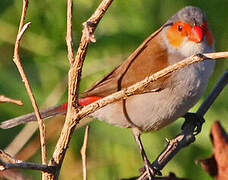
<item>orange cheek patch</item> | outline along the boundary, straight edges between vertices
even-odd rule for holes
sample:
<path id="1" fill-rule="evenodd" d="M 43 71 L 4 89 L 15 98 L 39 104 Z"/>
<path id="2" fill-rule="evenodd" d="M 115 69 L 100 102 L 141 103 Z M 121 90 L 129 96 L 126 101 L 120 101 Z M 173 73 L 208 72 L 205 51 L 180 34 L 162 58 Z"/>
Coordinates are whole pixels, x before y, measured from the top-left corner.
<path id="1" fill-rule="evenodd" d="M 175 47 L 180 47 L 180 46 L 184 39 L 184 36 L 181 35 L 181 33 L 177 32 L 175 28 L 174 30 L 174 27 L 171 27 L 167 29 L 166 34 L 168 40 L 171 45 Z"/>

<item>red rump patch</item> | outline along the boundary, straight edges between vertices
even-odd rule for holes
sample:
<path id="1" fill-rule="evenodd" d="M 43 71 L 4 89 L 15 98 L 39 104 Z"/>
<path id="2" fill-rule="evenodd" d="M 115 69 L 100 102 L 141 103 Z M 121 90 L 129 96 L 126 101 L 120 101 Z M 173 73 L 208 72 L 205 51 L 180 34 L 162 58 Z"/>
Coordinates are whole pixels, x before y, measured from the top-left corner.
<path id="1" fill-rule="evenodd" d="M 64 103 L 63 105 L 62 103 L 60 110 L 66 110 L 68 105 L 68 103 Z"/>
<path id="2" fill-rule="evenodd" d="M 63 103 L 65 104 L 60 105 L 57 110 L 58 111 L 66 111 L 67 109 L 68 103 Z"/>
<path id="3" fill-rule="evenodd" d="M 94 102 L 102 98 L 103 97 L 95 96 L 91 96 L 87 97 L 81 98 L 78 100 L 78 104 L 82 106 L 85 106 Z"/>
<path id="4" fill-rule="evenodd" d="M 94 102 L 102 98 L 103 97 L 94 96 L 91 96 L 87 97 L 81 98 L 78 100 L 78 104 L 82 106 L 85 106 Z M 61 105 L 57 110 L 59 111 L 63 111 L 67 110 L 68 103 L 65 103 Z"/>

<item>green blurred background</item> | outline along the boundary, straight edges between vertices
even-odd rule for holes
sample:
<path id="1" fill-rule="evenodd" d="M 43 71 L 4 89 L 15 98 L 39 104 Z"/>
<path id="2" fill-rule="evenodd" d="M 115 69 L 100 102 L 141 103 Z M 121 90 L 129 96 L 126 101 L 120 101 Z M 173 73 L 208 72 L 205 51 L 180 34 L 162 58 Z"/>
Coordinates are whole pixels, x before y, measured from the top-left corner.
<path id="1" fill-rule="evenodd" d="M 149 35 L 157 29 L 172 15 L 181 8 L 187 5 L 198 6 L 204 10 L 208 16 L 209 24 L 216 41 L 216 51 L 228 50 L 228 4 L 227 0 L 212 1 L 204 0 L 171 0 L 115 0 L 100 23 L 95 33 L 97 42 L 89 46 L 83 70 L 83 78 L 81 82 L 80 91 L 84 90 L 120 63 Z M 67 58 L 65 42 L 66 20 L 66 1 L 36 0 L 30 0 L 26 21 L 31 21 L 32 25 L 24 35 L 21 46 L 21 59 L 39 105 L 43 107 L 48 96 L 52 95 L 47 104 L 53 105 L 57 99 L 58 103 L 65 102 L 67 98 L 66 91 L 66 78 L 69 67 Z M 120 129 L 99 121 L 93 121 L 91 125 L 88 148 L 88 179 L 112 179 L 125 178 L 138 175 L 138 170 L 143 164 L 140 154 L 129 129 Z M 0 0 L 0 94 L 23 100 L 24 106 L 20 107 L 12 104 L 0 104 L 1 121 L 32 111 L 31 104 L 18 72 L 12 61 L 14 44 L 21 12 L 22 0 Z M 179 153 L 162 171 L 165 176 L 172 170 L 179 177 L 184 177 L 194 180 L 212 180 L 194 160 L 207 157 L 212 153 L 209 137 L 210 127 L 215 120 L 220 120 L 223 126 L 228 129 L 227 115 L 228 105 L 227 100 L 228 96 L 227 88 L 219 97 L 206 115 L 206 122 L 201 133 L 197 137 L 197 141 L 193 144 Z M 80 151 L 84 134 L 84 127 L 74 133 L 59 179 L 81 179 L 82 175 Z M 151 160 L 155 159 L 156 157 L 166 145 L 165 138 L 171 139 L 179 132 L 183 119 L 165 128 L 160 131 L 143 135 L 143 142 L 146 150 Z M 83 22 L 87 20 L 101 1 L 95 0 L 74 0 L 73 29 L 74 43 L 76 51 L 80 39 Z M 4 149 L 14 138 L 24 126 L 20 126 L 9 130 L 0 130 L 0 148 Z M 227 60 L 219 60 L 207 91 L 202 99 L 206 97 L 209 91 L 228 66 Z M 48 143 L 48 157 L 50 157 L 59 134 L 59 129 Z M 23 171 L 26 175 L 36 179 L 40 179 L 40 173 L 35 171 Z M 40 162 L 40 152 L 39 149 L 28 161 Z"/>

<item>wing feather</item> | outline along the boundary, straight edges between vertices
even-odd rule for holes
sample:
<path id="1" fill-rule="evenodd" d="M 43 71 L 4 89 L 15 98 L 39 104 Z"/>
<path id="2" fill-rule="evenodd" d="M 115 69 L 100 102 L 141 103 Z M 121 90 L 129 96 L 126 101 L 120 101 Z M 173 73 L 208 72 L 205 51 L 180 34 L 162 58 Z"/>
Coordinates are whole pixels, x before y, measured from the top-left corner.
<path id="1" fill-rule="evenodd" d="M 130 56 L 119 66 L 112 71 L 102 79 L 96 83 L 89 89 L 82 94 L 83 97 L 88 96 L 97 96 L 104 97 L 120 90 L 128 87 L 140 81 L 158 71 L 168 66 L 167 51 L 166 47 L 163 42 L 161 38 L 161 31 L 164 27 L 163 25 L 161 28 L 149 36 Z M 150 84 L 147 91 L 152 91 L 155 89 L 162 89 L 164 86 L 164 81 L 167 77 L 154 82 Z"/>

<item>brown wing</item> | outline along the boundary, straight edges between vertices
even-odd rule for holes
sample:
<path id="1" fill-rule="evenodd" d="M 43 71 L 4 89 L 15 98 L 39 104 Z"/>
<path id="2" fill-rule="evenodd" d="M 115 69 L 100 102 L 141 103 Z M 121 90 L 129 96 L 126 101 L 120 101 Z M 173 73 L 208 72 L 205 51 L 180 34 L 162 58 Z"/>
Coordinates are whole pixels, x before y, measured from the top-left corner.
<path id="1" fill-rule="evenodd" d="M 128 87 L 140 81 L 158 71 L 168 66 L 167 51 L 161 36 L 161 30 L 164 28 L 162 27 L 151 35 L 120 65 L 93 86 L 81 95 L 84 97 L 87 96 L 99 96 L 104 97 L 120 90 L 121 89 Z M 157 89 L 161 89 L 164 85 L 164 79 L 151 83 L 147 90 Z"/>

